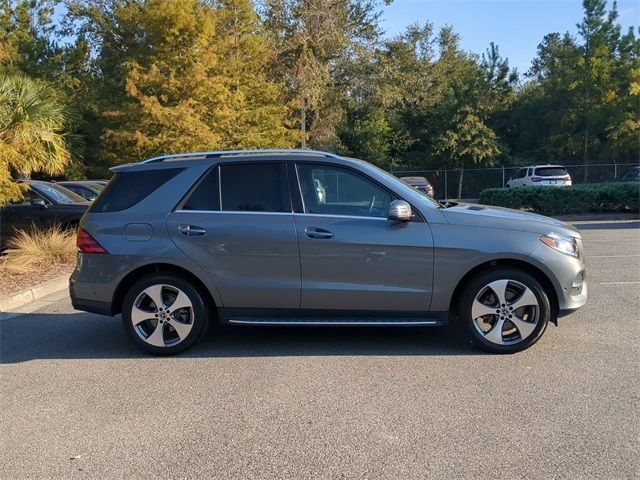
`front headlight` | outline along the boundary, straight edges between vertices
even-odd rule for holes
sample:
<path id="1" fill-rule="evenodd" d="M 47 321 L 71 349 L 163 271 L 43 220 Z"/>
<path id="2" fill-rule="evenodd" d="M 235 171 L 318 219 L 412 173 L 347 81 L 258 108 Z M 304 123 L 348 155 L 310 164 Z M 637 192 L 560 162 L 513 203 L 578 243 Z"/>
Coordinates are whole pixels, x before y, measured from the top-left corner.
<path id="1" fill-rule="evenodd" d="M 546 245 L 562 253 L 576 257 L 578 257 L 578 247 L 577 242 L 574 238 L 562 236 L 554 234 L 546 234 L 539 237 L 540 241 Z"/>

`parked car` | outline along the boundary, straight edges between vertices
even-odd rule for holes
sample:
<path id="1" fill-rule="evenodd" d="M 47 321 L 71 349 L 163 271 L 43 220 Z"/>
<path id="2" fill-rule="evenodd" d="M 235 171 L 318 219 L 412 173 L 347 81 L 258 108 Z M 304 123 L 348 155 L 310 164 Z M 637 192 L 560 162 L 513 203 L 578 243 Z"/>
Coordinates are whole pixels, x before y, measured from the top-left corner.
<path id="1" fill-rule="evenodd" d="M 73 192 L 57 184 L 41 181 L 34 181 L 30 180 L 23 182 L 28 184 L 29 188 L 25 193 L 22 201 L 8 204 L 0 207 L 0 216 L 2 220 L 0 224 L 1 231 L 0 236 L 0 248 L 5 249 L 7 245 L 7 241 L 14 236 L 16 230 L 27 230 L 32 228 L 41 229 L 46 229 L 58 224 L 65 228 L 77 228 L 81 218 L 90 204 L 86 200 Z"/>
<path id="2" fill-rule="evenodd" d="M 87 201 L 93 201 L 99 194 L 104 188 L 103 184 L 94 181 L 86 180 L 84 181 L 59 181 L 55 183 L 60 185 L 72 191 L 78 195 L 82 197 Z"/>
<path id="3" fill-rule="evenodd" d="M 580 232 L 568 223 L 520 211 L 460 203 L 443 205 L 369 163 L 324 152 L 287 150 L 219 152 L 165 156 L 113 168 L 117 175 L 81 220 L 78 236 L 78 263 L 70 279 L 70 294 L 74 308 L 110 316 L 121 313 L 125 330 L 137 345 L 153 354 L 168 355 L 186 350 L 202 336 L 209 321 L 238 325 L 437 326 L 457 318 L 471 341 L 490 352 L 511 353 L 530 347 L 541 337 L 549 322 L 586 304 L 585 265 Z M 325 179 L 326 199 L 314 188 L 316 179 Z"/>
<path id="4" fill-rule="evenodd" d="M 529 166 L 518 169 L 514 175 L 507 181 L 506 187 L 527 186 L 572 186 L 572 180 L 566 168 L 559 165 L 538 165 L 536 166 Z"/>
<path id="5" fill-rule="evenodd" d="M 401 177 L 400 180 L 409 185 L 413 187 L 419 191 L 431 197 L 434 197 L 434 188 L 426 178 L 417 176 L 419 177 Z"/>
<path id="6" fill-rule="evenodd" d="M 98 184 L 103 186 L 103 187 L 107 185 L 109 181 L 110 180 L 102 179 L 99 179 L 95 180 L 89 180 L 90 182 Z"/>
<path id="7" fill-rule="evenodd" d="M 626 182 L 640 181 L 640 166 L 634 166 L 629 170 L 622 175 L 617 181 Z"/>

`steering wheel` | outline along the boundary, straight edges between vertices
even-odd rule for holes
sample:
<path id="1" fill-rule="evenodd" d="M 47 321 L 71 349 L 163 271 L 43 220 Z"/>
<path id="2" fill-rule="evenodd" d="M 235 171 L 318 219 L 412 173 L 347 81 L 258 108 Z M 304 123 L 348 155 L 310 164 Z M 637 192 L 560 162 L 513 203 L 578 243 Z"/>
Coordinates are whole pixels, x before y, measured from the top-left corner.
<path id="1" fill-rule="evenodd" d="M 369 214 L 372 212 L 375 202 L 376 198 L 376 194 L 375 196 L 374 194 L 370 202 L 367 210 L 367 214 Z"/>

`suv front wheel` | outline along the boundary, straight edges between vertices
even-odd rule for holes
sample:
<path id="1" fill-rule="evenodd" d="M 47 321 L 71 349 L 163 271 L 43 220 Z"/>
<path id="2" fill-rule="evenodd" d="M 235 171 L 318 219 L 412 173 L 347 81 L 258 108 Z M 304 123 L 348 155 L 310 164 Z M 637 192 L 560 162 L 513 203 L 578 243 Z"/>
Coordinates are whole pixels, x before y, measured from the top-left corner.
<path id="1" fill-rule="evenodd" d="M 512 268 L 499 268 L 479 273 L 467 284 L 462 295 L 459 313 L 463 326 L 476 346 L 493 353 L 514 353 L 525 349 L 534 344 L 542 335 L 550 319 L 551 309 L 548 296 L 541 284 L 532 276 L 520 270 Z"/>
<path id="2" fill-rule="evenodd" d="M 144 277 L 135 283 L 124 298 L 122 313 L 124 327 L 129 336 L 136 344 L 152 354 L 161 355 L 172 355 L 177 354 L 189 348 L 203 335 L 207 325 L 208 313 L 206 305 L 200 292 L 182 277 L 168 274 L 154 274 Z"/>

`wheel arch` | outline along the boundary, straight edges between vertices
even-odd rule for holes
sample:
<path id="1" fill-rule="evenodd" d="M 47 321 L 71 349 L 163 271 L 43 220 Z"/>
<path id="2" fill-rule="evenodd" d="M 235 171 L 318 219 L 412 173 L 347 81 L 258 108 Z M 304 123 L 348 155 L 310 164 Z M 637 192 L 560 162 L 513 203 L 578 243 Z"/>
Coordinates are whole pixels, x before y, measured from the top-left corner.
<path id="1" fill-rule="evenodd" d="M 493 259 L 480 264 L 468 271 L 457 284 L 450 300 L 449 311 L 453 313 L 457 312 L 457 303 L 462 291 L 472 278 L 483 271 L 499 267 L 509 267 L 518 269 L 527 273 L 534 277 L 543 287 L 548 296 L 552 310 L 552 323 L 557 324 L 557 316 L 559 309 L 558 295 L 554 284 L 545 272 L 531 263 L 522 260 L 512 259 Z"/>
<path id="2" fill-rule="evenodd" d="M 133 285 L 137 281 L 145 276 L 156 273 L 164 273 L 177 275 L 192 283 L 197 290 L 201 293 L 211 314 L 217 318 L 217 304 L 206 284 L 196 275 L 184 268 L 170 263 L 152 263 L 140 266 L 128 273 L 119 283 L 114 293 L 112 303 L 112 314 L 115 315 L 121 312 L 123 302 L 127 292 Z"/>

